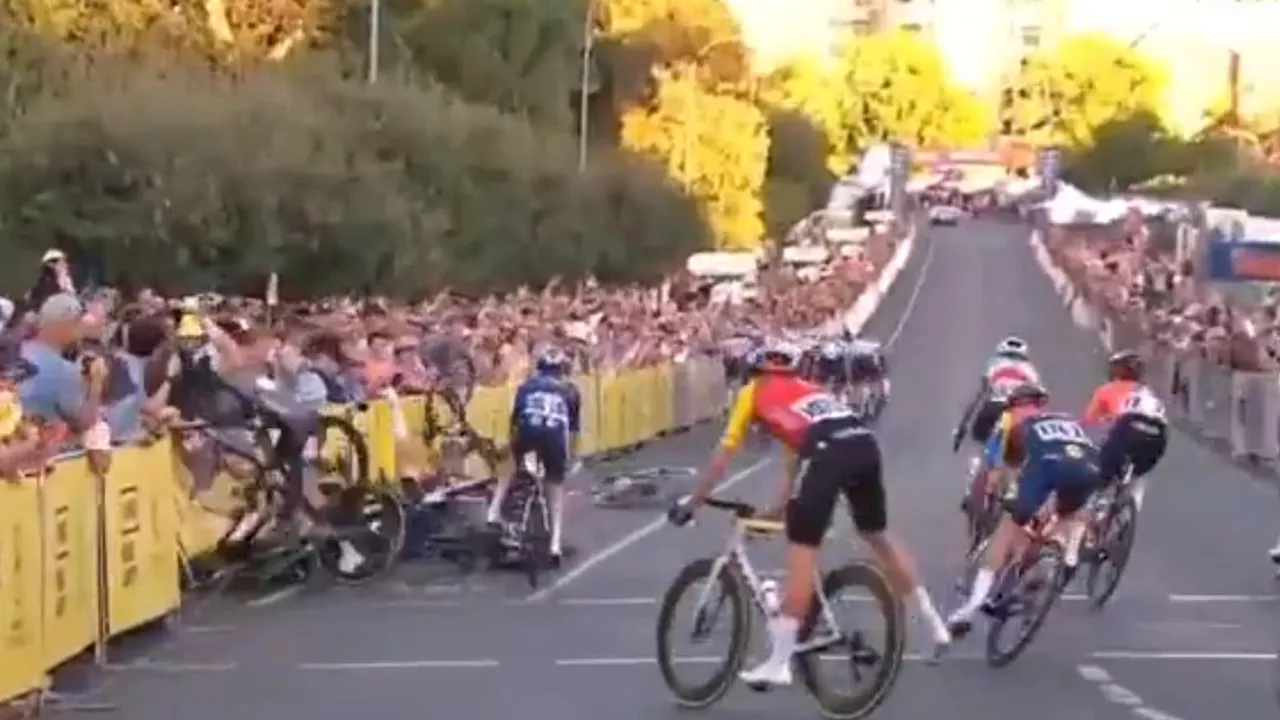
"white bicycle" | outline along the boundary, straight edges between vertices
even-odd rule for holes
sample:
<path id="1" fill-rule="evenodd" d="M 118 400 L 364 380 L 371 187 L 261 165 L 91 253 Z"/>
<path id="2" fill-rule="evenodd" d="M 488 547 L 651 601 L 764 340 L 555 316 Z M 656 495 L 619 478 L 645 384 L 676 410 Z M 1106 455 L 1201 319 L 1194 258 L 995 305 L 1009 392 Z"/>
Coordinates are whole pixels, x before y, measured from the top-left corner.
<path id="1" fill-rule="evenodd" d="M 756 518 L 756 508 L 745 503 L 708 498 L 705 505 L 734 513 L 736 521 L 725 551 L 717 557 L 694 560 L 681 570 L 663 597 L 657 624 L 657 660 L 664 681 L 683 708 L 702 708 L 712 704 L 728 693 L 744 663 L 751 637 L 752 607 L 764 617 L 768 614 L 763 583 L 745 551 L 749 541 L 780 536 L 785 528 L 781 522 Z M 905 645 L 903 609 L 882 573 L 868 562 L 859 561 L 843 565 L 815 579 L 817 591 L 798 633 L 799 643 L 793 660 L 798 676 L 827 719 L 852 720 L 868 715 L 886 699 L 894 684 L 902 664 Z M 691 626 L 681 632 L 695 643 L 705 642 L 722 617 L 730 624 L 730 646 L 723 654 L 723 662 L 705 683 L 687 683 L 676 672 L 683 659 L 672 654 L 678 602 L 702 581 Z M 861 629 L 840 627 L 833 614 L 830 600 L 852 590 L 868 594 L 885 623 L 877 647 Z M 852 693 L 836 692 L 818 670 L 820 660 L 836 659 L 846 667 L 856 686 Z M 870 682 L 865 688 L 857 689 L 867 678 Z"/>

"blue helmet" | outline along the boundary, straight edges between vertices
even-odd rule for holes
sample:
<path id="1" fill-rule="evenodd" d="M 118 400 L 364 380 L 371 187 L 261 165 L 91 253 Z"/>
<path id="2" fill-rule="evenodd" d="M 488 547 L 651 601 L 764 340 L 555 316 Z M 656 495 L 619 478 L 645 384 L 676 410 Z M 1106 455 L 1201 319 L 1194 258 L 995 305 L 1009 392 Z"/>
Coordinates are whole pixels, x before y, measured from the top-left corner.
<path id="1" fill-rule="evenodd" d="M 560 376 L 568 371 L 570 363 L 569 357 L 560 348 L 553 346 L 548 346 L 539 353 L 536 362 L 536 369 L 539 374 Z"/>

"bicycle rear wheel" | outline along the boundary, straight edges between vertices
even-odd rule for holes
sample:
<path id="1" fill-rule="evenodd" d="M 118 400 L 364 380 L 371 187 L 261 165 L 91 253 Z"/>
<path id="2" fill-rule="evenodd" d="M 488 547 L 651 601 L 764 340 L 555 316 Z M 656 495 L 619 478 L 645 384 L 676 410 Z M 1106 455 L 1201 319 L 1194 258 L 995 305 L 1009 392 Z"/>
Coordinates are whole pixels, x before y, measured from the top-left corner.
<path id="1" fill-rule="evenodd" d="M 815 598 L 797 635 L 800 642 L 825 629 L 839 633 L 841 640 L 834 646 L 796 656 L 795 666 L 802 682 L 817 702 L 823 716 L 837 720 L 854 720 L 870 714 L 887 698 L 895 683 L 902 665 L 906 640 L 903 608 L 894 595 L 885 577 L 872 564 L 854 563 L 830 571 L 823 579 L 821 591 L 829 602 L 836 602 L 841 592 L 856 590 L 867 592 L 885 622 L 885 628 L 879 639 L 883 651 L 866 644 L 867 637 L 860 631 L 841 628 L 822 628 L 824 621 L 821 602 Z M 830 688 L 820 674 L 821 652 L 839 656 L 838 662 L 847 666 L 856 684 L 862 682 L 864 669 L 871 672 L 870 685 L 849 695 Z"/>
<path id="2" fill-rule="evenodd" d="M 539 586 L 541 573 L 547 567 L 550 557 L 550 520 L 543 487 L 539 481 L 532 481 L 533 485 L 524 501 L 523 510 L 523 527 L 521 533 L 520 556 L 530 587 L 536 590 Z"/>
<path id="3" fill-rule="evenodd" d="M 368 445 L 364 437 L 350 420 L 336 416 L 322 416 L 316 429 L 317 453 L 316 457 L 308 459 L 308 464 L 320 472 L 325 479 L 338 479 L 346 486 L 366 485 L 371 479 Z"/>
<path id="4" fill-rule="evenodd" d="M 711 558 L 702 558 L 687 564 L 678 574 L 663 596 L 656 627 L 657 660 L 662 679 L 681 707 L 691 709 L 707 707 L 722 698 L 732 686 L 745 660 L 750 639 L 752 604 L 749 592 L 739 575 L 726 564 L 717 577 L 710 577 L 716 561 Z M 681 599 L 691 590 L 695 593 L 701 592 L 700 584 L 704 581 L 714 583 L 705 606 L 696 609 L 691 636 L 695 641 L 707 638 L 718 620 L 723 620 L 722 612 L 729 611 L 730 644 L 723 656 L 723 661 L 707 681 L 700 683 L 686 683 L 676 671 L 682 659 L 673 655 L 672 634 L 677 624 L 676 613 Z"/>
<path id="5" fill-rule="evenodd" d="M 1099 541 L 1090 562 L 1086 580 L 1086 591 L 1093 609 L 1101 609 L 1114 594 L 1129 560 L 1136 536 L 1137 522 L 1137 506 L 1131 495 L 1125 493 L 1107 509 L 1107 514 L 1097 530 Z M 1110 573 L 1103 574 L 1103 567 L 1110 567 Z"/>
<path id="6" fill-rule="evenodd" d="M 986 658 L 990 667 L 1003 667 L 1016 660 L 1032 641 L 1060 596 L 1064 566 L 1061 548 L 1054 542 L 1039 547 L 1034 558 L 1019 568 L 1008 592 L 998 599 L 993 612 L 993 618 L 986 637 Z M 1011 648 L 1001 649 L 1000 642 L 1006 625 L 1016 619 L 1021 620 L 1017 638 Z"/>

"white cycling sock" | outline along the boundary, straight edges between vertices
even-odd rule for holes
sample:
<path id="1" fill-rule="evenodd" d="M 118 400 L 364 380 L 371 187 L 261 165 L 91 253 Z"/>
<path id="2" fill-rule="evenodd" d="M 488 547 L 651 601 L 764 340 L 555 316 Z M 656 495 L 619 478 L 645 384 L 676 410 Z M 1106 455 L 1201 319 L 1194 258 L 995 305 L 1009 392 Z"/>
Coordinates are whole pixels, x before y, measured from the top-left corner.
<path id="1" fill-rule="evenodd" d="M 919 607 L 921 613 L 930 628 L 935 643 L 945 643 L 950 641 L 950 635 L 927 590 L 924 586 L 918 586 L 912 591 L 911 595 Z"/>
<path id="2" fill-rule="evenodd" d="M 787 664 L 794 653 L 796 644 L 796 635 L 799 623 L 797 619 L 783 614 L 779 614 L 769 619 L 768 628 L 771 643 L 771 653 L 765 664 L 772 666 L 778 666 Z"/>
<path id="3" fill-rule="evenodd" d="M 496 483 L 493 495 L 486 516 L 486 522 L 491 524 L 499 522 L 501 514 L 501 509 L 510 485 L 510 479 L 505 477 L 500 477 Z"/>
<path id="4" fill-rule="evenodd" d="M 560 555 L 562 551 L 562 534 L 564 510 L 564 500 L 566 493 L 563 485 L 556 485 L 548 488 L 548 498 L 551 502 L 550 512 L 551 532 L 549 552 L 553 555 Z"/>
<path id="5" fill-rule="evenodd" d="M 971 594 L 960 611 L 967 618 L 975 614 L 986 600 L 994 583 L 995 572 L 984 566 L 978 570 L 975 577 Z"/>
<path id="6" fill-rule="evenodd" d="M 1077 567 L 1079 560 L 1079 554 L 1082 542 L 1087 528 L 1083 522 L 1073 522 L 1065 533 L 1063 558 L 1065 565 L 1071 568 Z"/>
<path id="7" fill-rule="evenodd" d="M 1146 477 L 1144 476 L 1133 480 L 1130 491 L 1134 501 L 1136 509 L 1141 511 L 1146 490 Z"/>

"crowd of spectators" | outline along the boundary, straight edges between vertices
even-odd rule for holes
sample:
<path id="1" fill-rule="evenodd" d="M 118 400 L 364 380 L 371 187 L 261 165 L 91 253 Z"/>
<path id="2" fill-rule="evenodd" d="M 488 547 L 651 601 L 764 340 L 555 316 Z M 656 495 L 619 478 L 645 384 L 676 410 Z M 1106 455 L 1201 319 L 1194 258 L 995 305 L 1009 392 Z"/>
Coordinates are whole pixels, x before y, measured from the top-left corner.
<path id="1" fill-rule="evenodd" d="M 414 305 L 378 298 L 345 298 L 281 304 L 262 298 L 227 298 L 213 294 L 175 299 L 145 288 L 126 297 L 110 290 L 76 291 L 70 259 L 55 249 L 45 255 L 35 287 L 19 301 L 0 301 L 0 320 L 6 326 L 0 348 L 0 471 L 9 473 L 38 455 L 41 461 L 73 444 L 95 452 L 134 439 L 186 411 L 192 384 L 180 381 L 193 359 L 208 358 L 219 376 L 235 381 L 270 376 L 303 404 L 356 402 L 380 396 L 390 387 L 403 396 L 448 386 L 465 396 L 474 385 L 500 385 L 527 375 L 538 347 L 554 343 L 569 352 L 579 372 L 620 370 L 682 360 L 694 354 L 714 354 L 725 339 L 748 328 L 766 332 L 814 327 L 847 309 L 892 253 L 893 240 L 873 235 L 859 255 L 834 260 L 816 280 L 802 281 L 783 266 L 764 270 L 756 297 L 736 305 L 711 302 L 712 293 L 692 277 L 673 277 L 660 287 L 609 287 L 597 282 L 552 283 L 544 288 L 476 299 L 445 293 Z"/>
<path id="2" fill-rule="evenodd" d="M 1195 353 L 1238 371 L 1280 371 L 1280 326 L 1277 302 L 1229 296 L 1200 280 L 1193 260 L 1176 258 L 1173 242 L 1161 242 L 1157 235 L 1169 230 L 1134 213 L 1123 221 L 1109 226 L 1045 227 L 1045 245 L 1091 306 L 1111 321 L 1114 344 L 1135 347 L 1151 344 L 1180 352 Z"/>

